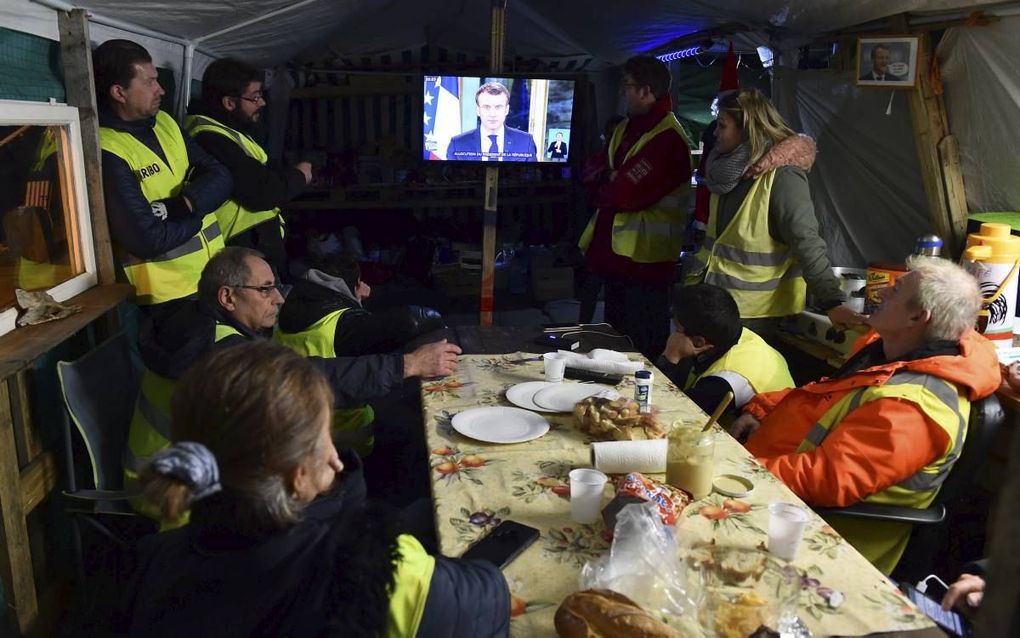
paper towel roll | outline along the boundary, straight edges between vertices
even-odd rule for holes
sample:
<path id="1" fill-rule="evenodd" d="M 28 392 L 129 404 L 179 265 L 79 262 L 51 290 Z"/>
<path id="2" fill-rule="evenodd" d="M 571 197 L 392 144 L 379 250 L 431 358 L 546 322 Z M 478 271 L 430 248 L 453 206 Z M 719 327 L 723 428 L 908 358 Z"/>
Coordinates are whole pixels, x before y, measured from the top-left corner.
<path id="1" fill-rule="evenodd" d="M 583 355 L 560 350 L 559 352 L 563 354 L 567 361 L 567 367 L 602 373 L 620 375 L 625 376 L 631 374 L 644 367 L 643 363 L 639 361 L 618 361 L 603 359 L 591 359 Z"/>
<path id="2" fill-rule="evenodd" d="M 651 473 L 662 473 L 666 471 L 667 439 L 654 439 L 652 440 L 595 442 L 591 444 L 592 465 L 603 472 L 613 474 L 623 474 L 632 472 Z"/>

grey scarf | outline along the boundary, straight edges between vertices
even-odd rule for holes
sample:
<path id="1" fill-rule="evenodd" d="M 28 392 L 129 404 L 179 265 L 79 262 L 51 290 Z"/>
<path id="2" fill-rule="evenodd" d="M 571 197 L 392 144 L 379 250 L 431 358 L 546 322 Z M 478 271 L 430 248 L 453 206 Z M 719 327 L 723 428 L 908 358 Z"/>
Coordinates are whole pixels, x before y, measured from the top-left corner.
<path id="1" fill-rule="evenodd" d="M 725 194 L 730 192 L 737 186 L 748 166 L 750 155 L 750 144 L 746 142 L 741 144 L 727 154 L 720 154 L 717 147 L 712 148 L 706 165 L 705 184 L 712 193 Z"/>

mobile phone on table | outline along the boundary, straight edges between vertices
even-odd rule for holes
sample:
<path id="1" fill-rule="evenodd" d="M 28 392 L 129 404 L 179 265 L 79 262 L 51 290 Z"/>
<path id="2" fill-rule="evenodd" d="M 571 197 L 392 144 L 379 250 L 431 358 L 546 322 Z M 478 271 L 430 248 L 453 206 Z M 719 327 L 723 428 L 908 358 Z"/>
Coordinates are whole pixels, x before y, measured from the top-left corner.
<path id="1" fill-rule="evenodd" d="M 901 588 L 920 610 L 943 629 L 955 636 L 964 637 L 970 636 L 970 628 L 959 614 L 953 611 L 944 611 L 941 607 L 941 600 L 937 601 L 923 594 L 914 587 L 908 584 L 901 584 Z"/>
<path id="2" fill-rule="evenodd" d="M 472 545 L 461 557 L 465 559 L 483 560 L 491 563 L 502 569 L 534 542 L 538 539 L 540 533 L 537 529 L 514 521 L 504 520 L 492 530 L 489 534 Z"/>

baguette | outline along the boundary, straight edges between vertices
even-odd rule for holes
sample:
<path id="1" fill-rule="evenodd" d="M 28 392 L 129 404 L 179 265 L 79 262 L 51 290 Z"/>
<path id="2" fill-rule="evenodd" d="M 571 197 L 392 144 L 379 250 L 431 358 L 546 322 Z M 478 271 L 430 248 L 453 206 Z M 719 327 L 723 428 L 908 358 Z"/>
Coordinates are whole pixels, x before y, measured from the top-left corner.
<path id="1" fill-rule="evenodd" d="M 683 635 L 653 617 L 640 606 L 626 596 L 610 590 L 593 589 L 575 592 L 569 596 L 562 602 L 555 615 L 555 627 L 559 636 L 563 638 L 679 638 Z"/>

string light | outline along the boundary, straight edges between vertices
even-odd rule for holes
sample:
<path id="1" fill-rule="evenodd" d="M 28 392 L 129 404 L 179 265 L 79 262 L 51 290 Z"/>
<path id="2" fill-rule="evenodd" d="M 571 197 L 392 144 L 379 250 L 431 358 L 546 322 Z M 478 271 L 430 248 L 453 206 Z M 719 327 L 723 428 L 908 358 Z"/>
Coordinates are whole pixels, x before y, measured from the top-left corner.
<path id="1" fill-rule="evenodd" d="M 666 62 L 699 55 L 706 50 L 702 45 L 696 45 L 695 46 L 689 47 L 665 54 L 656 56 L 661 62 Z"/>

